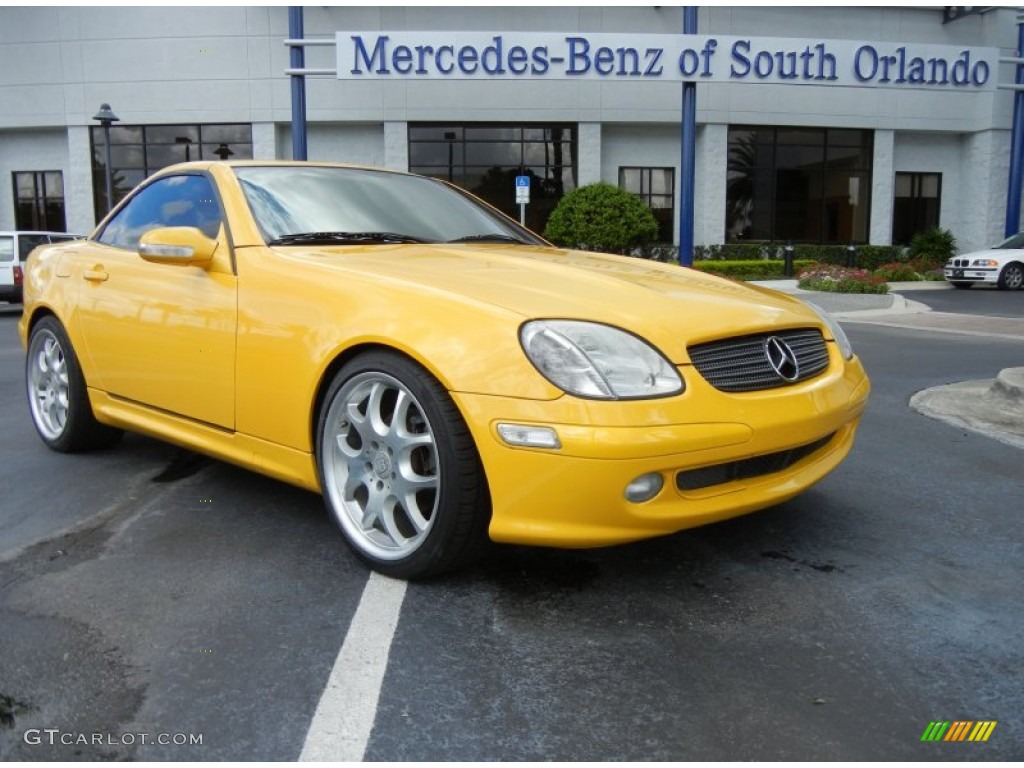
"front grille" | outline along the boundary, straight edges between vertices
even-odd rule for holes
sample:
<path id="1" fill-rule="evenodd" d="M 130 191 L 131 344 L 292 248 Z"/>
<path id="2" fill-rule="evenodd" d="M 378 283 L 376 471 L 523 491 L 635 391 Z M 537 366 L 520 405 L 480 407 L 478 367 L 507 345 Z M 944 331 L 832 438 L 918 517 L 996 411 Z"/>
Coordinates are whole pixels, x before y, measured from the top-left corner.
<path id="1" fill-rule="evenodd" d="M 818 375 L 828 367 L 828 349 L 822 334 L 816 329 L 800 329 L 775 333 L 746 336 L 692 346 L 687 351 L 697 371 L 715 388 L 727 392 L 740 392 L 770 389 L 804 381 Z M 782 341 L 791 349 L 796 361 L 795 379 L 789 380 L 775 371 L 766 350 L 766 343 L 773 338 Z"/>
<path id="2" fill-rule="evenodd" d="M 835 432 L 812 443 L 787 450 L 722 464 L 679 472 L 676 476 L 676 487 L 682 491 L 691 491 L 735 481 L 781 472 L 814 453 L 831 441 Z"/>

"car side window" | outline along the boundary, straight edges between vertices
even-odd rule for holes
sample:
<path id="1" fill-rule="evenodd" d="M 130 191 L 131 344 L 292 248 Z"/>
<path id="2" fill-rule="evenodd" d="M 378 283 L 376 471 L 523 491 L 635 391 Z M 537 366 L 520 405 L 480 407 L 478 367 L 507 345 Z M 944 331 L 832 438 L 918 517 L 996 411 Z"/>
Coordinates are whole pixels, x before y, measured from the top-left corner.
<path id="1" fill-rule="evenodd" d="M 49 242 L 47 235 L 34 235 L 22 234 L 19 238 L 19 245 L 18 243 L 20 261 L 24 262 L 32 251 L 38 246 Z"/>
<path id="2" fill-rule="evenodd" d="M 14 242 L 13 237 L 0 237 L 0 262 L 9 262 L 14 260 Z"/>
<path id="3" fill-rule="evenodd" d="M 184 226 L 199 228 L 207 237 L 213 238 L 217 236 L 222 221 L 221 212 L 212 184 L 206 176 L 196 175 L 182 175 L 163 178 L 149 185 L 136 194 L 105 228 L 98 238 L 99 242 L 116 247 L 136 250 L 143 234 L 153 228 Z"/>

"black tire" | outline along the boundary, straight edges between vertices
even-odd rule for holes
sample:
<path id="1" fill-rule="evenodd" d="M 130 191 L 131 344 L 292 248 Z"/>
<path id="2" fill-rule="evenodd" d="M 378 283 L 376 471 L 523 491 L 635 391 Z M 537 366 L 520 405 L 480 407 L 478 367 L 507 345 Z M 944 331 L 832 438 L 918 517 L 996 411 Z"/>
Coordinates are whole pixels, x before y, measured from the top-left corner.
<path id="1" fill-rule="evenodd" d="M 32 420 L 38 434 L 46 445 L 56 451 L 69 453 L 110 446 L 121 438 L 123 431 L 99 423 L 94 417 L 88 397 L 85 381 L 73 347 L 63 327 L 56 318 L 49 316 L 43 318 L 33 327 L 29 338 L 26 362 L 26 388 Z"/>
<path id="2" fill-rule="evenodd" d="M 490 520 L 490 497 L 480 459 L 468 428 L 444 387 L 418 364 L 390 351 L 375 351 L 358 356 L 343 366 L 330 384 L 318 414 L 315 446 L 318 472 L 325 503 L 351 549 L 365 564 L 387 576 L 408 579 L 428 578 L 467 565 L 481 557 L 488 544 L 487 530 Z"/>
<path id="3" fill-rule="evenodd" d="M 1011 262 L 1004 267 L 1000 274 L 998 282 L 998 288 L 1005 290 L 1020 290 L 1024 285 L 1024 265 L 1017 262 Z"/>
<path id="4" fill-rule="evenodd" d="M 964 282 L 960 281 L 958 282 L 950 281 L 951 285 L 955 288 L 960 289 L 968 289 L 972 287 L 973 283 L 971 282 Z"/>

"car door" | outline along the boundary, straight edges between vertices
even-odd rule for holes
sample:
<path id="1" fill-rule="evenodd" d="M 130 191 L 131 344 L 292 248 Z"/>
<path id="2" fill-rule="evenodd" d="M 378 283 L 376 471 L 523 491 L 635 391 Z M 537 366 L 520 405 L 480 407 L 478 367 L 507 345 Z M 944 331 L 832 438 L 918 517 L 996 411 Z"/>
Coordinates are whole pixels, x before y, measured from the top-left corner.
<path id="1" fill-rule="evenodd" d="M 162 177 L 138 191 L 94 239 L 77 250 L 75 279 L 80 281 L 78 323 L 94 377 L 89 383 L 119 397 L 201 422 L 230 429 L 234 427 L 235 337 L 237 325 L 237 286 L 222 209 L 212 180 L 201 172 Z M 152 263 L 143 259 L 137 251 L 141 235 L 155 227 L 194 226 L 219 242 L 212 263 L 207 267 Z"/>

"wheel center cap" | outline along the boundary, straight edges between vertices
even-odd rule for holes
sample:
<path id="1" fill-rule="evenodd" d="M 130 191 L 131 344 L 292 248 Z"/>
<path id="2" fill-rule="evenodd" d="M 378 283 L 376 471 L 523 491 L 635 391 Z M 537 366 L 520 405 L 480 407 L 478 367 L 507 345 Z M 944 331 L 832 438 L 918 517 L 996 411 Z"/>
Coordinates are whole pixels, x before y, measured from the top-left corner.
<path id="1" fill-rule="evenodd" d="M 391 473 L 392 465 L 391 459 L 386 452 L 382 451 L 378 453 L 373 462 L 373 467 L 377 476 L 382 479 L 389 478 Z"/>

